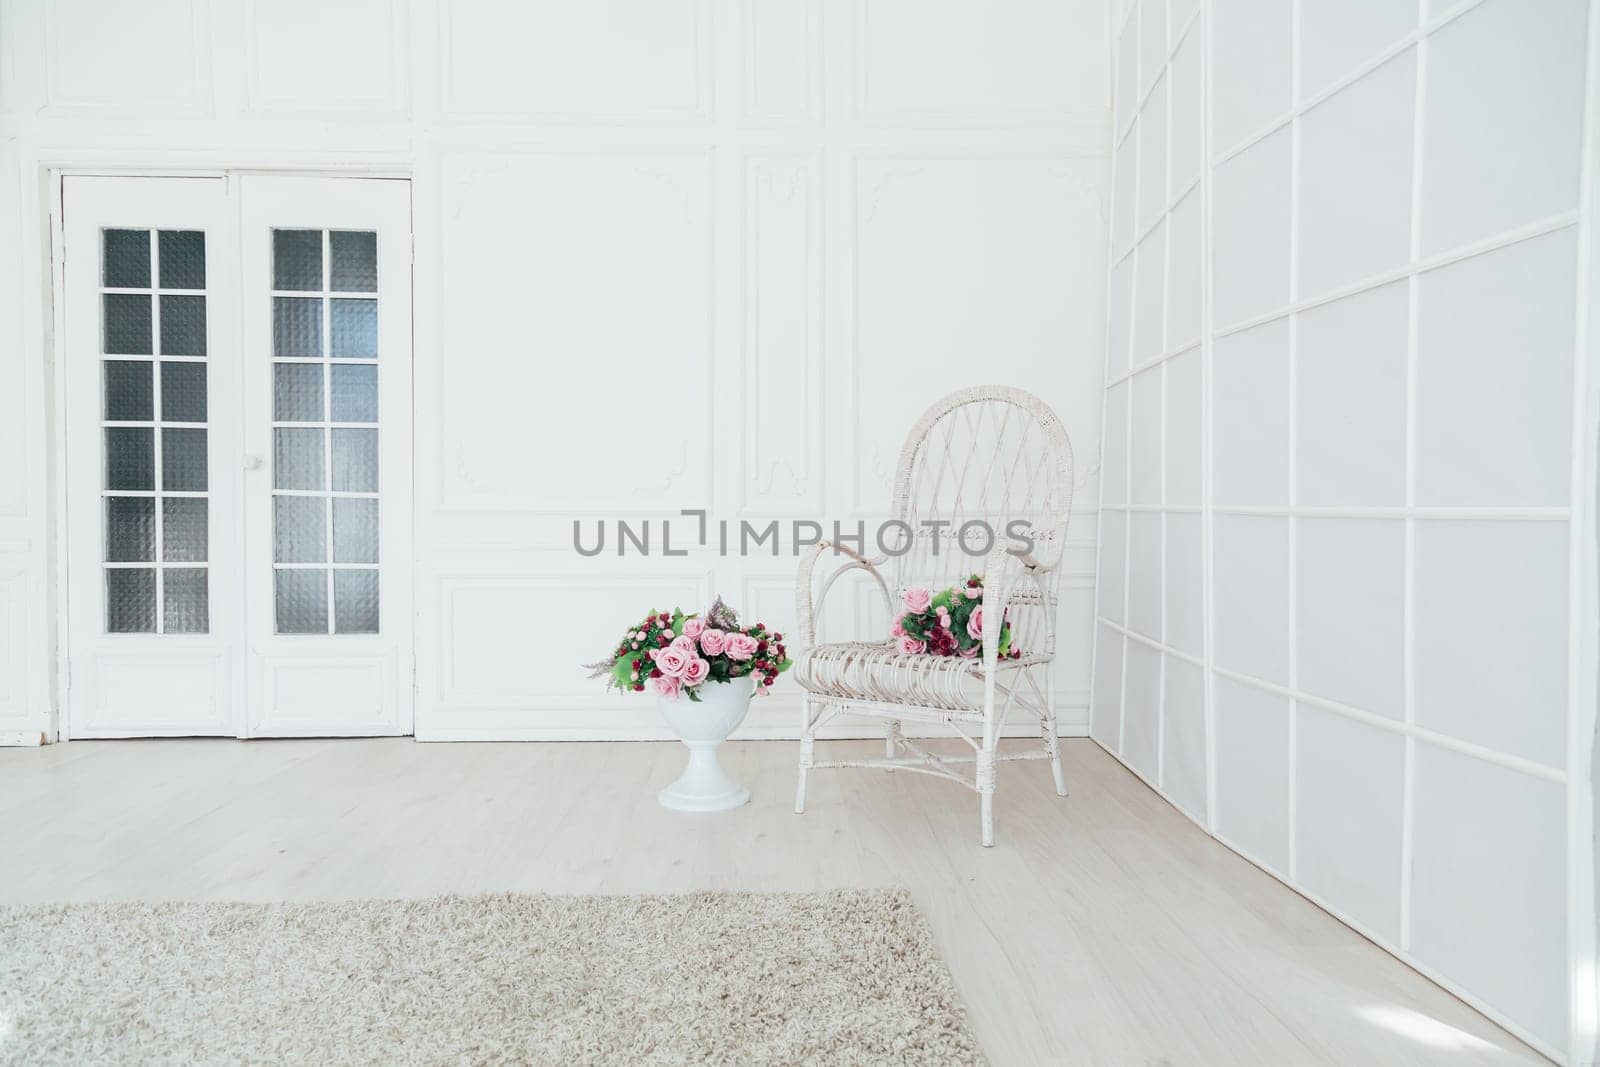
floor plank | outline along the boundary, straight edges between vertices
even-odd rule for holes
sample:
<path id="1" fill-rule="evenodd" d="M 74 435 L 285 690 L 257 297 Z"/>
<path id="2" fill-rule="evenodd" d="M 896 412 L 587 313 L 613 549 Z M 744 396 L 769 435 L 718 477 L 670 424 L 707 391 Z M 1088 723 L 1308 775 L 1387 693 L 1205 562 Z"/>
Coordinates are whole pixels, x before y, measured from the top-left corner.
<path id="1" fill-rule="evenodd" d="M 805 817 L 792 814 L 795 745 L 753 741 L 725 746 L 725 765 L 754 791 L 751 805 L 723 816 L 685 816 L 659 809 L 653 795 L 682 768 L 682 747 L 655 743 L 425 745 L 387 740 L 90 742 L 0 752 L 0 903 L 139 899 L 312 900 L 487 892 L 622 893 L 725 889 L 782 890 L 903 885 L 916 894 L 968 1006 L 977 1034 L 997 1064 L 1317 1064 L 1546 1063 L 1542 1058 L 1450 995 L 1212 840 L 1090 742 L 1064 745 L 1072 797 L 1057 799 L 1044 764 L 1003 764 L 996 808 L 996 848 L 980 849 L 975 796 L 936 778 L 862 771 L 814 771 Z M 879 743 L 835 742 L 825 749 L 876 755 Z"/>

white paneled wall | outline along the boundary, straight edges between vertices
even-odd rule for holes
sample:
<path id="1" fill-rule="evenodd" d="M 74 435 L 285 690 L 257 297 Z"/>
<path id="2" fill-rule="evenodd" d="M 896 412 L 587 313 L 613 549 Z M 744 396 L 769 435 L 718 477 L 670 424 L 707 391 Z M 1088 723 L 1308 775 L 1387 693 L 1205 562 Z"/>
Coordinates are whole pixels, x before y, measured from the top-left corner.
<path id="1" fill-rule="evenodd" d="M 426 737 L 662 736 L 649 701 L 605 694 L 576 666 L 606 652 L 621 625 L 654 606 L 701 607 L 717 591 L 775 628 L 789 628 L 794 556 L 581 559 L 571 548 L 571 521 L 672 516 L 687 507 L 760 527 L 773 517 L 869 522 L 886 508 L 892 462 L 916 415 L 948 389 L 997 380 L 1036 391 L 1058 410 L 1083 456 L 1064 590 L 1057 694 L 1068 730 L 1087 731 L 1110 184 L 1109 0 L 998 0 L 988 5 L 900 0 L 451 0 L 0 0 L 0 518 L 0 741 L 35 741 L 52 730 L 57 444 L 49 346 L 52 171 L 303 168 L 410 176 L 414 187 L 416 359 L 417 733 Z M 793 734 L 798 717 L 788 695 L 760 704 L 748 724 L 753 735 Z M 841 597 L 835 633 L 869 621 L 869 600 Z"/>
<path id="2" fill-rule="evenodd" d="M 1104 452 L 1092 736 L 1219 838 L 1502 1020 L 1547 1053 L 1583 1055 L 1593 1034 L 1593 885 L 1587 836 L 1593 713 L 1593 503 L 1593 431 L 1586 318 L 1596 193 L 1580 180 L 1591 6 L 1586 0 L 1137 0 L 1118 23 Z"/>

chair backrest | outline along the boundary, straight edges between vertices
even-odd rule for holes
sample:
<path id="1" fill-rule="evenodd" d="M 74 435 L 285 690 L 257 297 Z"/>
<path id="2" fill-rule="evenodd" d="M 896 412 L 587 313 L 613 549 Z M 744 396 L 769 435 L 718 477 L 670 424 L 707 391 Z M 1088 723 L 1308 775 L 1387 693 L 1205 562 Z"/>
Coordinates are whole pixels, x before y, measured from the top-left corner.
<path id="1" fill-rule="evenodd" d="M 1011 522 L 1023 522 L 1035 544 L 1034 557 L 1050 565 L 1057 563 L 1064 546 L 1073 490 L 1073 460 L 1069 437 L 1057 416 L 1042 400 L 1017 388 L 984 385 L 950 394 L 931 406 L 911 431 L 900 456 L 893 498 L 894 516 L 911 528 L 909 548 L 894 558 L 890 572 L 897 594 L 914 585 L 939 589 L 984 569 L 983 549 L 985 537 L 981 523 L 993 532 L 996 545 L 1016 544 L 1008 536 Z M 1048 584 L 1053 595 L 1056 583 L 1054 574 Z"/>

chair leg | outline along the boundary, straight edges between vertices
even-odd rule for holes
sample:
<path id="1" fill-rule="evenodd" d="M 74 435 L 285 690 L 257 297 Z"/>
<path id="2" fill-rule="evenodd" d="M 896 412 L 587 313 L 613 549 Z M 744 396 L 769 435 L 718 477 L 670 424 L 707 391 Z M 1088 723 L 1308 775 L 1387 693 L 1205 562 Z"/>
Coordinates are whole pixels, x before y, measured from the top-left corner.
<path id="1" fill-rule="evenodd" d="M 801 713 L 802 717 L 797 787 L 794 810 L 796 814 L 804 814 L 808 770 L 812 767 L 814 741 L 812 731 L 809 696 L 802 696 Z"/>
<path id="2" fill-rule="evenodd" d="M 993 847 L 993 798 L 995 790 L 995 749 L 992 742 L 986 740 L 984 746 L 977 754 L 976 771 L 976 782 L 980 796 L 981 806 L 981 843 L 983 847 Z"/>
<path id="3" fill-rule="evenodd" d="M 897 756 L 902 734 L 902 728 L 899 720 L 892 719 L 888 721 L 886 732 L 885 758 L 893 759 Z"/>
<path id="4" fill-rule="evenodd" d="M 1041 723 L 1041 728 L 1053 775 L 1056 793 L 1062 798 L 1068 795 L 1064 768 L 1060 757 L 1057 733 L 1056 711 L 1054 701 L 1054 680 L 1047 674 L 1045 690 L 1046 714 Z"/>

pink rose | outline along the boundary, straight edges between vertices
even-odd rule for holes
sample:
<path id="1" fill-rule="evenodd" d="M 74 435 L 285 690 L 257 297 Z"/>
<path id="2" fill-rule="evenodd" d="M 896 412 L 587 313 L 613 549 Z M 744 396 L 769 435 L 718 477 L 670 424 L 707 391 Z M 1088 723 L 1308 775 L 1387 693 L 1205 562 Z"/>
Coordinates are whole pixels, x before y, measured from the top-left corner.
<path id="1" fill-rule="evenodd" d="M 970 585 L 965 588 L 965 594 L 968 599 L 977 599 L 981 597 L 982 593 L 981 586 Z"/>
<path id="2" fill-rule="evenodd" d="M 940 626 L 947 629 L 951 627 L 952 623 L 952 617 L 947 614 L 941 614 L 939 617 Z"/>
<path id="3" fill-rule="evenodd" d="M 678 695 L 681 683 L 677 677 L 671 677 L 664 674 L 652 679 L 652 684 L 659 695 L 670 698 Z"/>
<path id="4" fill-rule="evenodd" d="M 706 627 L 699 635 L 700 649 L 708 656 L 714 656 L 722 654 L 725 648 L 726 638 L 726 632 L 720 629 L 712 627 Z"/>
<path id="5" fill-rule="evenodd" d="M 927 647 L 925 642 L 909 635 L 902 635 L 897 643 L 899 652 L 906 654 L 920 654 L 925 652 Z"/>
<path id="6" fill-rule="evenodd" d="M 982 606 L 975 608 L 968 620 L 967 627 L 968 635 L 974 639 L 981 639 L 983 630 L 983 609 Z"/>
<path id="7" fill-rule="evenodd" d="M 977 656 L 981 650 L 981 645 L 974 644 L 965 648 L 960 651 L 960 656 L 967 658 L 971 658 Z"/>
<path id="8" fill-rule="evenodd" d="M 670 642 L 669 647 L 678 649 L 691 657 L 697 652 L 696 642 L 693 638 L 687 635 L 679 635 Z"/>
<path id="9" fill-rule="evenodd" d="M 661 670 L 663 675 L 675 679 L 681 678 L 688 664 L 690 657 L 681 649 L 669 646 L 656 657 L 656 666 Z"/>
<path id="10" fill-rule="evenodd" d="M 706 659 L 694 655 L 687 663 L 682 675 L 682 681 L 685 686 L 696 686 L 705 681 L 709 674 L 710 664 Z"/>
<path id="11" fill-rule="evenodd" d="M 698 638 L 705 628 L 704 621 L 697 617 L 685 618 L 682 628 L 682 635 L 691 638 Z"/>
<path id="12" fill-rule="evenodd" d="M 904 604 L 911 613 L 920 614 L 927 612 L 931 603 L 931 594 L 928 588 L 918 588 L 907 589 L 904 595 Z"/>
<path id="13" fill-rule="evenodd" d="M 902 636 L 905 632 L 902 618 L 897 618 L 891 626 L 891 636 Z"/>
<path id="14" fill-rule="evenodd" d="M 724 650 L 729 659 L 739 662 L 747 661 L 755 655 L 758 643 L 756 639 L 746 634 L 734 632 L 727 635 Z"/>

